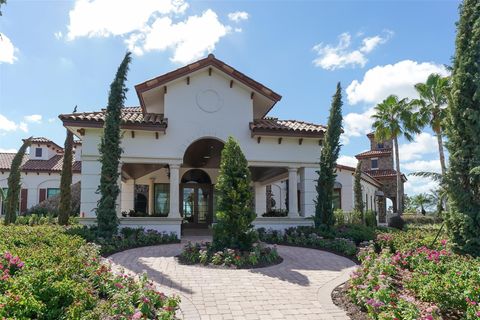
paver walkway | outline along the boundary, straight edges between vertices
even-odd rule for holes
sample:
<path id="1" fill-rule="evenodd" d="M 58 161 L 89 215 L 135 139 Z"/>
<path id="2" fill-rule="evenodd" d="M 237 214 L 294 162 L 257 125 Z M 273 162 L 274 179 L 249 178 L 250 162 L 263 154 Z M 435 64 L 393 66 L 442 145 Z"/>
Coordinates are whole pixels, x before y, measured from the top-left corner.
<path id="1" fill-rule="evenodd" d="M 179 254 L 184 243 L 132 249 L 110 256 L 114 270 L 124 269 L 128 273 L 147 273 L 150 279 L 160 286 L 161 290 L 167 294 L 177 294 L 181 297 L 180 317 L 187 320 L 194 319 L 305 319 L 319 320 L 324 319 L 349 319 L 344 311 L 335 306 L 331 299 L 331 292 L 338 285 L 347 280 L 356 265 L 351 261 L 335 254 L 312 249 L 283 246 L 278 246 L 278 251 L 284 260 L 281 264 L 265 268 L 246 270 L 232 270 L 180 265 L 173 257 Z"/>

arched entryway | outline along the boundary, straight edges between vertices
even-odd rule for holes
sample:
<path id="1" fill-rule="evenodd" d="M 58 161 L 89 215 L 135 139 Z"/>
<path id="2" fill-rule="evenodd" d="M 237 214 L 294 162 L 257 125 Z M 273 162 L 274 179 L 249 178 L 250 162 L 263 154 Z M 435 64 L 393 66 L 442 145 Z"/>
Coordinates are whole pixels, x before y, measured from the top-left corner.
<path id="1" fill-rule="evenodd" d="M 184 154 L 182 167 L 189 169 L 181 175 L 180 192 L 180 212 L 183 218 L 183 228 L 207 228 L 213 222 L 214 190 L 214 181 L 207 171 L 211 173 L 219 168 L 222 150 L 224 145 L 222 141 L 212 138 L 205 138 L 193 142 L 187 149 Z"/>

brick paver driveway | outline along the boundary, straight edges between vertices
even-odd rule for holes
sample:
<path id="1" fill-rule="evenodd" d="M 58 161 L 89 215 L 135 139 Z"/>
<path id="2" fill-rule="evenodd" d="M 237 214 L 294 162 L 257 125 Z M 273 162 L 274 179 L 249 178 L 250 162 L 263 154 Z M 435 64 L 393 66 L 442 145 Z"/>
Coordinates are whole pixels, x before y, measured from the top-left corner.
<path id="1" fill-rule="evenodd" d="M 139 273 L 146 272 L 151 280 L 158 284 L 164 293 L 180 295 L 181 301 L 180 318 L 185 319 L 309 319 L 349 319 L 344 312 L 332 304 L 331 291 L 338 285 L 346 280 L 355 266 L 353 262 L 347 259 L 330 253 L 312 249 L 282 246 L 278 246 L 278 251 L 284 260 L 281 264 L 265 268 L 246 270 L 235 270 L 179 265 L 173 257 L 180 253 L 183 244 L 174 244 L 132 249 L 110 256 L 115 270 L 124 269 L 126 273 Z"/>

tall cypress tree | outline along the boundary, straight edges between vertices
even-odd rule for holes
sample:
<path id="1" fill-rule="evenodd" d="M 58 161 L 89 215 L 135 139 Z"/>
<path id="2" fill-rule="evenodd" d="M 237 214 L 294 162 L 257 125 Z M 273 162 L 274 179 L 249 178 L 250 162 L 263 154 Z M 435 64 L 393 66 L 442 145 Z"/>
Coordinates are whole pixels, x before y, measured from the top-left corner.
<path id="1" fill-rule="evenodd" d="M 73 133 L 67 129 L 66 132 L 66 137 L 64 145 L 64 155 L 61 175 L 60 190 L 60 199 L 58 219 L 58 223 L 61 225 L 67 225 L 68 221 L 71 211 L 71 195 L 72 173 L 72 164 L 73 158 L 72 154 L 73 144 Z M 77 107 L 75 107 L 73 113 L 77 112 L 76 111 Z"/>
<path id="2" fill-rule="evenodd" d="M 216 215 L 217 221 L 216 225 L 214 226 L 213 243 L 216 249 L 221 250 L 227 248 L 246 250 L 250 250 L 256 238 L 252 223 L 256 216 L 252 207 L 253 197 L 251 189 L 251 176 L 247 161 L 238 143 L 231 137 L 229 137 L 222 151 L 220 168 L 218 180 L 216 185 L 217 209 Z"/>
<path id="3" fill-rule="evenodd" d="M 14 157 L 11 164 L 11 168 L 10 173 L 8 179 L 8 188 L 6 200 L 5 199 L 6 204 L 5 209 L 6 213 L 4 222 L 7 225 L 15 222 L 19 203 L 19 199 L 21 188 L 21 167 L 26 150 L 31 144 L 31 137 L 25 140 L 24 140 L 23 144 Z"/>
<path id="4" fill-rule="evenodd" d="M 333 205 L 332 206 L 334 184 L 336 176 L 335 172 L 336 168 L 336 162 L 338 158 L 341 146 L 340 141 L 340 136 L 342 132 L 342 105 L 341 86 L 338 82 L 335 95 L 333 97 L 328 121 L 328 125 L 321 154 L 319 175 L 316 188 L 317 193 L 315 217 L 314 218 L 315 226 L 325 225 L 329 227 L 334 224 Z"/>
<path id="5" fill-rule="evenodd" d="M 98 202 L 98 206 L 96 210 L 98 225 L 98 234 L 102 237 L 109 238 L 117 233 L 119 223 L 116 211 L 116 201 L 121 189 L 118 184 L 119 172 L 119 164 L 122 151 L 120 146 L 121 140 L 121 133 L 120 129 L 122 108 L 124 105 L 127 89 L 125 85 L 129 64 L 131 60 L 131 53 L 127 52 L 117 71 L 115 78 L 110 87 L 108 103 L 106 110 L 104 130 L 99 149 L 100 155 L 101 169 L 100 184 L 97 190 L 101 196 Z"/>
<path id="6" fill-rule="evenodd" d="M 354 209 L 357 211 L 362 213 L 362 217 L 364 217 L 364 205 L 362 193 L 361 178 L 361 162 L 359 161 L 356 168 L 354 176 Z"/>
<path id="7" fill-rule="evenodd" d="M 448 195 L 451 207 L 451 212 L 446 222 L 453 239 L 460 249 L 471 254 L 480 255 L 480 174 L 476 174 L 475 170 L 480 164 L 480 0 L 465 0 L 460 7 L 460 19 L 457 25 L 456 48 L 452 76 L 452 89 L 449 102 L 446 132 L 448 139 L 447 146 L 449 153 L 449 168 L 446 179 Z"/>

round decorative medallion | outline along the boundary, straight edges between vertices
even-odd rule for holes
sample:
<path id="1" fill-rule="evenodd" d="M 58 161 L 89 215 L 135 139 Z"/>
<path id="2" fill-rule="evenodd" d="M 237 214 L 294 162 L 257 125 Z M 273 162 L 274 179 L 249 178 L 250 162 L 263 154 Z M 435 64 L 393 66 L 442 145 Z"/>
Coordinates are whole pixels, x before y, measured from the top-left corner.
<path id="1" fill-rule="evenodd" d="M 213 113 L 219 111 L 223 105 L 223 100 L 221 97 L 215 90 L 211 89 L 207 89 L 197 93 L 196 98 L 196 102 L 198 107 L 202 110 L 209 113 Z"/>

